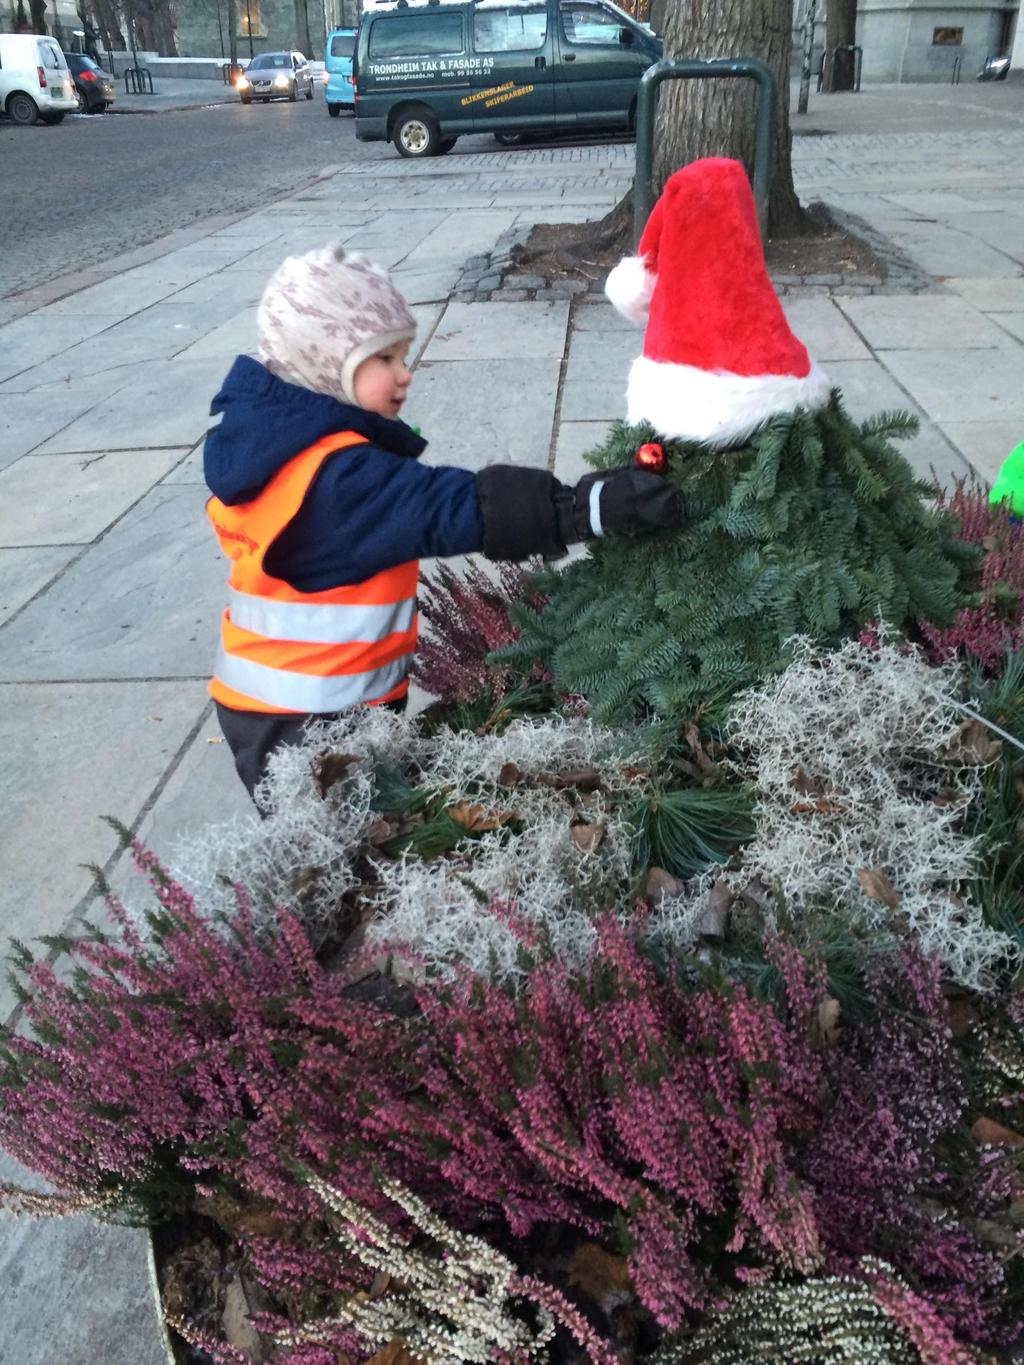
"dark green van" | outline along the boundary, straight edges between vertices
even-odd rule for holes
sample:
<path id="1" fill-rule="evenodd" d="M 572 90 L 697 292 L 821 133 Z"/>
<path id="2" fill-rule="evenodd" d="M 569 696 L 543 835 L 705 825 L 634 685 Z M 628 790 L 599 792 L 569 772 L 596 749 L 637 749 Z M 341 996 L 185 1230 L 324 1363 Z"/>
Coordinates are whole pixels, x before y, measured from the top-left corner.
<path id="1" fill-rule="evenodd" d="M 493 133 L 501 142 L 512 142 L 525 133 L 548 133 L 581 128 L 627 129 L 633 122 L 639 78 L 662 55 L 661 43 L 651 31 L 608 0 L 364 0 L 354 63 L 357 138 L 362 141 L 389 140 L 406 157 L 429 156 L 449 151 L 461 133 Z"/>

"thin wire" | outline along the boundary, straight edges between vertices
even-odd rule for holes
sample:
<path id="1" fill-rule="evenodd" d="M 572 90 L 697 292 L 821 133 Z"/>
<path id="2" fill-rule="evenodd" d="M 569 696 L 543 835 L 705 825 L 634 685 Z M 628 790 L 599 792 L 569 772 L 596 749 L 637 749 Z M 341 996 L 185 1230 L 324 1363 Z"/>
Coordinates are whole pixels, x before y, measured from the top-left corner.
<path id="1" fill-rule="evenodd" d="M 991 731 L 1023 753 L 1024 753 L 1024 743 L 1001 727 L 981 714 L 965 704 L 948 698 L 941 698 L 938 692 L 933 694 L 941 700 L 950 701 L 954 707 L 969 717 L 979 722 Z"/>

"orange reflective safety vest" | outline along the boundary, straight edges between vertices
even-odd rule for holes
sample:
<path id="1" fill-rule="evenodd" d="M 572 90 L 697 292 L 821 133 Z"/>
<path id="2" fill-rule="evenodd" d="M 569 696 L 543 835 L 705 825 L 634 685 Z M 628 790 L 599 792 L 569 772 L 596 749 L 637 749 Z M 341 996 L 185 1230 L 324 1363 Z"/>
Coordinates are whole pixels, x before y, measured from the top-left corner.
<path id="1" fill-rule="evenodd" d="M 222 618 L 220 647 L 209 691 L 218 702 L 235 709 L 271 713 L 328 713 L 397 699 L 408 691 L 407 675 L 417 636 L 416 597 L 420 565 L 413 559 L 356 584 L 304 594 L 264 571 L 265 553 L 298 512 L 322 463 L 335 451 L 366 441 L 353 432 L 325 437 L 286 463 L 253 501 L 230 507 L 214 496 L 207 502 L 207 513 L 223 553 L 231 560 L 228 607 Z"/>

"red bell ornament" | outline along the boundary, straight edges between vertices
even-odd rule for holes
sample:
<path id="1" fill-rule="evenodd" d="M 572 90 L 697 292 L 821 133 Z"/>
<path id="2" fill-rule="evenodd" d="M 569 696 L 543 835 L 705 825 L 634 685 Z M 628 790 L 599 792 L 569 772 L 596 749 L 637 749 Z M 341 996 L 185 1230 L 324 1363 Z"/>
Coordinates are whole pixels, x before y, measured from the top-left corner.
<path id="1" fill-rule="evenodd" d="M 636 451 L 633 462 L 636 467 L 660 475 L 665 474 L 666 460 L 662 445 L 657 443 L 643 443 Z"/>

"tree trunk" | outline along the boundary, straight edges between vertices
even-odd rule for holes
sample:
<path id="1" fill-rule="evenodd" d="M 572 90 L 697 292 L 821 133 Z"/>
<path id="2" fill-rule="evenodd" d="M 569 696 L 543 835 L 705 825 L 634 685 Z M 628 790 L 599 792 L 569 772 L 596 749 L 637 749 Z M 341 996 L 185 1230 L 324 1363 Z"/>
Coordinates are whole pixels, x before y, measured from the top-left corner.
<path id="1" fill-rule="evenodd" d="M 47 34 L 46 21 L 46 0 L 30 0 L 30 9 L 32 30 L 37 34 L 43 35 Z"/>
<path id="2" fill-rule="evenodd" d="M 822 88 L 824 92 L 835 93 L 853 90 L 854 85 L 854 54 L 851 50 L 856 40 L 857 0 L 827 0 L 826 27 L 826 62 Z"/>
<path id="3" fill-rule="evenodd" d="M 796 196 L 792 178 L 789 106 L 792 0 L 690 0 L 671 0 L 666 9 L 664 35 L 666 58 L 758 57 L 765 61 L 776 76 L 779 95 L 774 144 L 774 170 L 769 207 L 769 232 L 771 236 L 794 235 L 813 230 Z M 752 81 L 731 78 L 723 80 L 675 80 L 662 85 L 656 126 L 654 180 L 658 190 L 673 171 L 699 156 L 724 155 L 739 158 L 752 173 L 757 90 Z"/>

